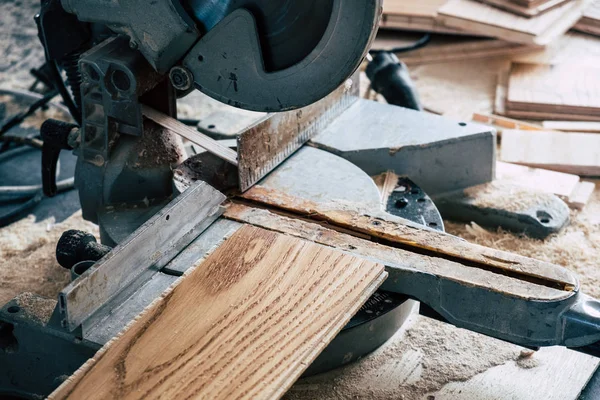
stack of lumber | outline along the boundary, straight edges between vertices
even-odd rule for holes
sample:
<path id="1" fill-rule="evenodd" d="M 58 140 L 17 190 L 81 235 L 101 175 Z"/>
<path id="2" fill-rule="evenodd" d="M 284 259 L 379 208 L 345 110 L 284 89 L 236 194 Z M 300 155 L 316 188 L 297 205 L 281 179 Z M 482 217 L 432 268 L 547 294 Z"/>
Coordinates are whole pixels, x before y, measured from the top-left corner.
<path id="1" fill-rule="evenodd" d="M 383 28 L 478 36 L 492 37 L 515 43 L 531 44 L 544 46 L 563 34 L 577 24 L 577 29 L 587 32 L 597 32 L 600 25 L 600 0 L 596 0 L 596 4 L 592 7 L 592 0 L 385 0 L 384 5 L 382 23 Z"/>
<path id="2" fill-rule="evenodd" d="M 444 25 L 472 33 L 491 36 L 513 42 L 528 44 L 546 45 L 563 34 L 576 24 L 589 4 L 590 0 L 574 0 L 563 3 L 544 13 L 534 17 L 525 17 L 499 9 L 490 5 L 471 0 L 450 0 L 438 10 L 438 17 Z"/>
<path id="3" fill-rule="evenodd" d="M 600 121 L 600 68 L 580 66 L 572 64 L 559 64 L 555 65 L 541 64 L 517 63 L 512 62 L 508 74 L 502 74 L 499 78 L 496 105 L 496 112 L 510 117 L 543 120 L 590 121 Z"/>
<path id="4" fill-rule="evenodd" d="M 574 29 L 582 32 L 597 36 L 600 36 L 600 0 L 596 0 L 591 6 L 584 11 L 583 17 L 574 27 Z"/>

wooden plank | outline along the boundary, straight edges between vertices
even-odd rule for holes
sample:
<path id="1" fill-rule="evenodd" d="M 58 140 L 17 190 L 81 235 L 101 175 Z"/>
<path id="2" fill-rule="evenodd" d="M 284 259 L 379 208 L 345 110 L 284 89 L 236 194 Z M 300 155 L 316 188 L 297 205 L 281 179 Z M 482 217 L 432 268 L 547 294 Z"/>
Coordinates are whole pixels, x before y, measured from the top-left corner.
<path id="1" fill-rule="evenodd" d="M 575 64 L 561 64 L 551 65 L 547 64 L 511 63 L 506 102 L 507 113 L 512 111 L 550 113 L 558 115 L 565 114 L 565 117 L 579 116 L 585 120 L 585 116 L 596 117 L 600 112 L 600 68 L 582 67 Z"/>
<path id="2" fill-rule="evenodd" d="M 600 135 L 584 133 L 569 133 L 549 131 L 537 131 L 504 130 L 501 146 L 501 160 L 506 162 L 524 165 L 584 176 L 600 176 Z"/>
<path id="3" fill-rule="evenodd" d="M 577 132 L 596 133 L 600 133 L 600 122 L 586 121 L 542 121 L 542 127 L 546 130 L 572 131 Z"/>
<path id="4" fill-rule="evenodd" d="M 581 209 L 588 201 L 594 189 L 595 185 L 589 182 L 580 182 L 580 178 L 576 175 L 536 168 L 502 162 L 497 162 L 496 167 L 496 178 L 511 183 L 515 185 L 545 193 L 554 194 L 566 202 L 570 208 Z"/>
<path id="5" fill-rule="evenodd" d="M 466 31 L 495 37 L 509 41 L 528 44 L 546 45 L 563 34 L 574 25 L 581 17 L 590 0 L 574 0 L 536 17 L 530 18 L 515 15 L 509 12 L 503 11 L 489 5 L 470 0 L 451 0 L 438 10 L 438 19 L 447 26 Z"/>
<path id="6" fill-rule="evenodd" d="M 382 265 L 356 258 L 331 248 L 259 228 L 244 226 L 190 273 L 179 280 L 175 287 L 156 301 L 121 334 L 108 344 L 51 395 L 51 399 L 76 398 L 97 399 L 203 398 L 218 399 L 245 398 L 271 399 L 281 397 L 296 379 L 374 291 L 386 276 Z"/>
<path id="7" fill-rule="evenodd" d="M 571 0 L 551 0 L 542 2 L 538 5 L 530 6 L 526 6 L 516 3 L 512 0 L 478 0 L 480 1 L 498 8 L 502 10 L 510 12 L 517 15 L 529 18 L 537 16 L 558 7 Z"/>
<path id="8" fill-rule="evenodd" d="M 222 145 L 220 143 L 209 137 L 171 117 L 152 108 L 147 106 L 143 106 L 143 115 L 147 118 L 167 129 L 183 137 L 205 149 L 209 152 L 226 161 L 236 166 L 238 165 L 237 157 L 237 153 L 233 150 Z"/>

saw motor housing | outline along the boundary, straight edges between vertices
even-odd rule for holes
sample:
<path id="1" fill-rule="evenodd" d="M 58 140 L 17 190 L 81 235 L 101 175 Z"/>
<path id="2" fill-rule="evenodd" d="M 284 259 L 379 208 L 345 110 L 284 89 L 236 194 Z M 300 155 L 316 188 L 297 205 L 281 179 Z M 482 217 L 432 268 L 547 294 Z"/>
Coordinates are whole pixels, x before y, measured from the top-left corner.
<path id="1" fill-rule="evenodd" d="M 149 106 L 171 117 L 176 117 L 176 100 L 196 89 L 226 104 L 254 111 L 277 112 L 292 110 L 312 104 L 331 93 L 352 75 L 365 57 L 376 32 L 381 11 L 381 1 L 339 0 L 273 3 L 265 0 L 227 1 L 197 0 L 171 1 L 118 0 L 107 3 L 101 0 L 48 0 L 43 3 L 37 22 L 48 62 L 55 63 L 66 71 L 72 94 L 74 118 L 80 123 L 79 136 L 72 144 L 78 157 L 76 177 L 84 218 L 100 225 L 103 242 L 113 246 L 166 203 L 172 194 L 172 170 L 186 159 L 180 138 L 142 116 L 142 105 Z M 116 214 L 125 216 L 116 220 Z M 54 178 L 46 176 L 45 182 Z"/>

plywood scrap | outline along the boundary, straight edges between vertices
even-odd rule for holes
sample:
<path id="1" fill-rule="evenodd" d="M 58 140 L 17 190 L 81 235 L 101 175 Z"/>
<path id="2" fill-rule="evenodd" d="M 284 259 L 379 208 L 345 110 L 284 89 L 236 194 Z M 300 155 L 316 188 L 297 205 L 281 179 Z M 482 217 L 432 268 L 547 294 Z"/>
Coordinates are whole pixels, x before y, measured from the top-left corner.
<path id="1" fill-rule="evenodd" d="M 502 10 L 518 15 L 530 18 L 542 14 L 562 5 L 571 0 L 551 0 L 525 5 L 519 3 L 512 0 L 478 0 L 484 3 L 494 6 Z"/>
<path id="2" fill-rule="evenodd" d="M 536 167 L 583 176 L 600 176 L 600 135 L 584 133 L 569 133 L 549 131 L 536 131 L 504 130 L 501 146 L 501 160 L 506 162 Z"/>
<path id="3" fill-rule="evenodd" d="M 528 44 L 546 45 L 569 30 L 582 16 L 585 8 L 591 0 L 574 0 L 551 10 L 541 15 L 531 18 L 522 17 L 473 0 L 450 0 L 438 10 L 438 19 L 447 26 L 466 31 L 495 37 L 509 41 Z"/>
<path id="4" fill-rule="evenodd" d="M 386 275 L 382 265 L 357 258 L 325 246 L 258 228 L 244 226 L 166 294 L 156 301 L 121 334 L 108 344 L 51 395 L 50 399 L 79 398 L 94 399 L 117 398 L 121 399 L 198 398 L 223 399 L 240 398 L 275 399 L 281 397 L 284 393 L 380 284 Z"/>
<path id="5" fill-rule="evenodd" d="M 497 162 L 496 169 L 496 178 L 500 180 L 537 191 L 556 195 L 568 204 L 570 208 L 577 209 L 582 209 L 588 202 L 594 190 L 595 186 L 593 182 L 581 182 L 579 176 L 565 173 L 513 164 L 502 162 Z"/>
<path id="6" fill-rule="evenodd" d="M 505 107 L 507 115 L 519 115 L 523 113 L 530 113 L 550 115 L 554 117 L 548 119 L 589 120 L 600 119 L 600 68 L 579 66 L 572 63 L 551 65 L 547 64 L 511 63 Z"/>
<path id="7" fill-rule="evenodd" d="M 574 27 L 575 30 L 597 36 L 600 36 L 600 1 L 596 0 L 590 7 L 586 9 L 582 17 L 579 21 Z"/>

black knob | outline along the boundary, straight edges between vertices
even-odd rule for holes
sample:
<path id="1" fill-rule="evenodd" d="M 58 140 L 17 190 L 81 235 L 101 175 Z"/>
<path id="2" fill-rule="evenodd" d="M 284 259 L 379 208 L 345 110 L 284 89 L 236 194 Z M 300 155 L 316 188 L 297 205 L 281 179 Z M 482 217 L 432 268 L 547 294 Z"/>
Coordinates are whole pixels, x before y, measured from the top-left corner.
<path id="1" fill-rule="evenodd" d="M 105 255 L 112 250 L 112 248 L 98 243 L 93 235 L 87 232 L 76 230 L 70 230 L 63 233 L 57 244 L 56 253 L 56 258 L 59 264 L 66 269 L 70 269 L 79 262 L 84 261 L 96 261 L 100 259 Z"/>
<path id="2" fill-rule="evenodd" d="M 74 129 L 77 129 L 77 125 L 52 119 L 48 119 L 42 125 L 40 129 L 40 133 L 44 143 L 42 151 L 42 181 L 44 194 L 52 198 L 57 193 L 56 178 L 56 169 L 61 149 L 70 150 L 74 149 L 69 144 L 69 136 Z"/>

